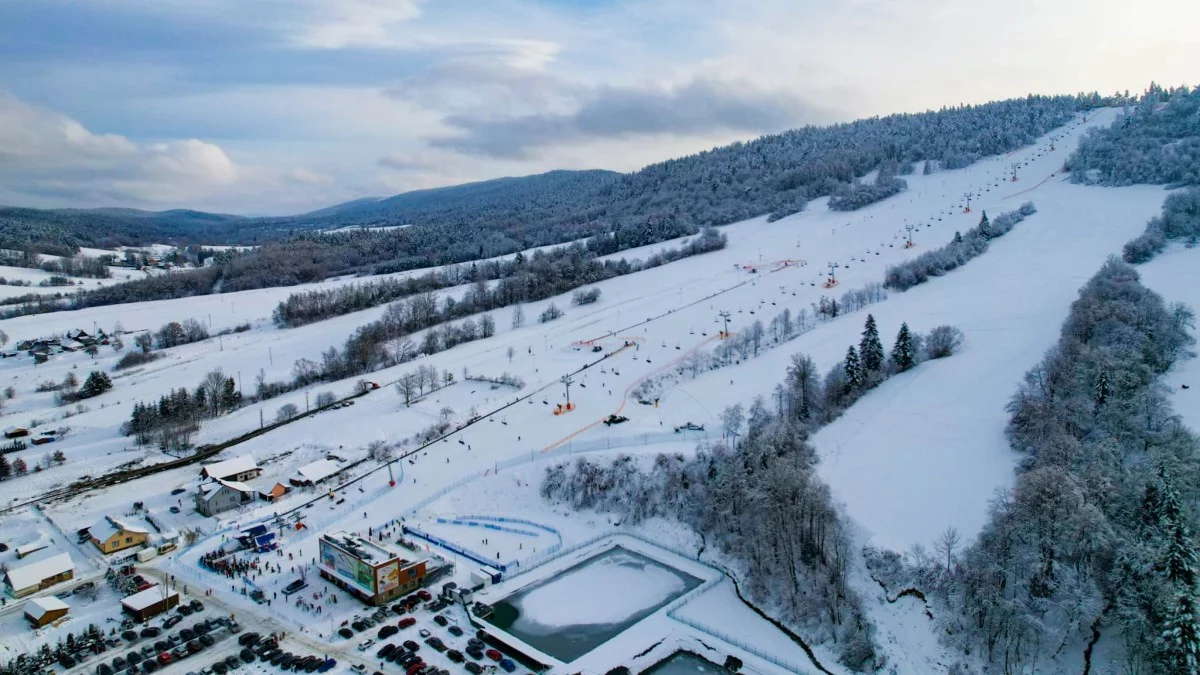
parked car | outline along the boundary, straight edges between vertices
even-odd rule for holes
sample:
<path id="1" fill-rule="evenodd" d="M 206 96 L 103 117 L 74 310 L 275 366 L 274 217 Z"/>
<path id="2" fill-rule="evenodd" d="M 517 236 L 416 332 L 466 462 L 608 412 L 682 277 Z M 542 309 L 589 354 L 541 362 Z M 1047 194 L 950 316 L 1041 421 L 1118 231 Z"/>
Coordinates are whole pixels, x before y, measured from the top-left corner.
<path id="1" fill-rule="evenodd" d="M 225 662 L 226 664 L 231 670 L 239 668 L 242 664 L 238 657 L 234 655 L 230 655 L 226 657 Z"/>
<path id="2" fill-rule="evenodd" d="M 378 634 L 378 639 L 386 639 L 399 632 L 400 629 L 398 627 L 391 625 L 384 625 L 380 630 Z"/>
<path id="3" fill-rule="evenodd" d="M 396 624 L 399 629 L 405 629 L 412 626 L 416 624 L 416 619 L 413 617 L 404 617 Z"/>
<path id="4" fill-rule="evenodd" d="M 359 651 L 365 651 L 375 644 L 375 640 L 369 638 L 359 643 L 357 647 Z"/>
<path id="5" fill-rule="evenodd" d="M 383 646 L 377 653 L 377 657 L 381 659 L 386 659 L 396 650 L 396 645 L 392 643 L 388 643 Z"/>
<path id="6" fill-rule="evenodd" d="M 213 663 L 211 667 L 213 672 L 217 675 L 224 675 L 228 672 L 228 668 L 223 661 L 218 661 Z"/>
<path id="7" fill-rule="evenodd" d="M 143 673 L 147 674 L 155 672 L 159 668 L 159 664 L 153 660 L 147 660 L 142 662 L 141 667 Z M 132 669 L 128 672 L 135 673 Z"/>
<path id="8" fill-rule="evenodd" d="M 239 656 L 243 662 L 248 664 L 254 662 L 256 658 L 254 652 L 248 648 L 244 648 L 240 651 Z"/>
<path id="9" fill-rule="evenodd" d="M 359 663 L 354 665 L 350 668 L 353 672 L 361 674 L 365 673 L 366 668 L 364 664 Z"/>
<path id="10" fill-rule="evenodd" d="M 356 620 L 351 623 L 351 628 L 356 632 L 361 632 L 365 631 L 367 627 L 365 623 L 360 620 Z"/>
<path id="11" fill-rule="evenodd" d="M 499 662 L 503 657 L 499 651 L 495 649 L 487 649 L 484 654 L 491 660 Z"/>
<path id="12" fill-rule="evenodd" d="M 451 625 L 448 629 L 449 633 L 457 637 L 463 635 L 464 633 L 463 629 L 456 625 Z"/>
<path id="13" fill-rule="evenodd" d="M 153 626 L 144 628 L 140 631 L 140 636 L 143 638 L 154 638 L 160 635 L 162 631 L 158 628 Z"/>
<path id="14" fill-rule="evenodd" d="M 484 654 L 482 648 L 474 646 L 470 646 L 464 651 L 472 658 L 476 660 L 481 660 L 484 658 Z"/>
<path id="15" fill-rule="evenodd" d="M 423 601 L 429 602 L 432 598 L 432 595 L 426 590 L 422 589 L 422 590 L 417 591 L 416 595 Z"/>
<path id="16" fill-rule="evenodd" d="M 58 662 L 61 665 L 65 668 L 72 668 L 76 666 L 76 661 L 73 657 L 68 654 L 64 654 L 59 657 Z"/>
<path id="17" fill-rule="evenodd" d="M 404 647 L 410 651 L 415 652 L 419 650 L 420 646 L 418 643 L 412 640 L 406 640 L 403 644 Z"/>
<path id="18" fill-rule="evenodd" d="M 250 633 L 245 633 L 239 636 L 238 641 L 239 645 L 244 646 L 252 646 L 258 642 L 261 636 L 256 632 L 248 632 Z"/>
<path id="19" fill-rule="evenodd" d="M 309 584 L 303 579 L 296 579 L 289 583 L 284 589 L 285 595 L 290 595 L 303 589 Z"/>
<path id="20" fill-rule="evenodd" d="M 189 655 L 186 645 L 178 645 L 171 651 L 171 655 L 174 660 L 179 660 Z"/>
<path id="21" fill-rule="evenodd" d="M 205 606 L 201 601 L 197 599 L 193 599 L 189 604 L 193 611 L 200 612 L 204 610 Z"/>
<path id="22" fill-rule="evenodd" d="M 499 662 L 500 667 L 507 672 L 511 673 L 516 670 L 516 665 L 512 660 L 507 658 L 502 658 Z"/>
<path id="23" fill-rule="evenodd" d="M 210 634 L 205 634 L 198 637 L 204 647 L 212 647 L 215 642 L 214 637 Z"/>
<path id="24" fill-rule="evenodd" d="M 190 616 L 194 611 L 190 605 L 179 605 L 176 609 L 177 613 L 182 616 Z"/>
<path id="25" fill-rule="evenodd" d="M 160 665 L 167 665 L 171 663 L 173 659 L 169 652 L 164 651 L 158 654 L 157 659 Z"/>
<path id="26" fill-rule="evenodd" d="M 106 663 L 101 662 L 97 666 L 95 670 L 95 675 L 113 675 L 113 668 Z"/>
<path id="27" fill-rule="evenodd" d="M 449 622 L 447 618 L 443 615 L 439 614 L 433 617 L 434 622 L 440 626 L 447 626 Z"/>
<path id="28" fill-rule="evenodd" d="M 339 636 L 345 639 L 349 639 L 353 637 L 353 631 L 349 628 L 342 627 L 337 632 Z"/>
<path id="29" fill-rule="evenodd" d="M 187 642 L 186 644 L 186 648 L 189 654 L 194 654 L 200 652 L 203 648 L 200 642 L 194 639 Z"/>
<path id="30" fill-rule="evenodd" d="M 444 643 L 438 636 L 433 636 L 426 639 L 425 642 L 430 646 L 436 650 L 440 652 L 445 651 L 446 647 Z"/>
<path id="31" fill-rule="evenodd" d="M 317 668 L 317 672 L 326 672 L 336 667 L 337 663 L 336 659 L 328 658 Z"/>
<path id="32" fill-rule="evenodd" d="M 480 675 L 483 671 L 482 667 L 474 661 L 468 661 L 464 666 L 467 671 L 473 675 Z"/>
<path id="33" fill-rule="evenodd" d="M 391 607 L 391 611 L 397 615 L 401 615 L 407 612 L 407 610 L 402 601 L 397 603 Z"/>
<path id="34" fill-rule="evenodd" d="M 449 649 L 446 653 L 447 658 L 451 661 L 455 663 L 462 663 L 465 659 L 464 655 L 460 651 L 453 649 Z"/>
<path id="35" fill-rule="evenodd" d="M 425 664 L 419 661 L 409 666 L 406 671 L 406 675 L 416 675 L 424 669 Z"/>

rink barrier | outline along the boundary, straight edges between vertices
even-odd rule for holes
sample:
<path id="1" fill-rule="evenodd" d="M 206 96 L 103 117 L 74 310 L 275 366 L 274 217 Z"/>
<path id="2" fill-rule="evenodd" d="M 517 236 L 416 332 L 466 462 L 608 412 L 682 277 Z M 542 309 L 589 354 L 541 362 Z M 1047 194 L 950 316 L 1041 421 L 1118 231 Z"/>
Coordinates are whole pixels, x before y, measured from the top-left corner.
<path id="1" fill-rule="evenodd" d="M 537 532 L 488 523 L 463 520 L 461 519 L 449 519 L 438 517 L 435 522 L 442 524 L 484 529 L 521 535 L 528 537 L 539 537 Z"/>
<path id="2" fill-rule="evenodd" d="M 507 572 L 509 568 L 516 566 L 518 561 L 513 560 L 505 564 L 494 560 L 490 560 L 482 555 L 464 547 L 418 529 L 406 524 L 402 526 L 402 531 L 406 534 L 433 544 L 452 553 L 469 559 L 484 565 L 497 569 L 502 572 Z"/>

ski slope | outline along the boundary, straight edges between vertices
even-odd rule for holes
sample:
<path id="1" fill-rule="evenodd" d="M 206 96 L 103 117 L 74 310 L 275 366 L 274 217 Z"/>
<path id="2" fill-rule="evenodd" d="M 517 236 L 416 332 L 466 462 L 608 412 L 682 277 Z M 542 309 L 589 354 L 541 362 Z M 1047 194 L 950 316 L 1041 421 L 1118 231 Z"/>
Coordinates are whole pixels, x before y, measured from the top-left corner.
<path id="1" fill-rule="evenodd" d="M 174 487 L 193 491 L 199 481 L 195 467 L 172 471 L 45 509 L 65 532 L 89 524 L 99 512 L 123 513 L 134 494 L 178 529 L 195 528 L 206 533 L 282 513 L 331 491 L 341 501 L 322 499 L 303 512 L 309 527 L 285 533 L 285 549 L 311 555 L 320 531 L 384 526 L 425 506 L 429 514 L 464 514 L 493 505 L 493 514 L 547 520 L 536 489 L 541 469 L 553 458 L 585 451 L 646 455 L 695 448 L 695 439 L 673 434 L 672 427 L 691 421 L 719 434 L 719 414 L 727 406 L 769 397 L 795 353 L 807 353 L 826 371 L 857 341 L 867 312 L 874 314 L 888 349 L 901 322 L 923 333 L 942 323 L 957 326 L 967 335 L 963 352 L 886 381 L 812 439 L 821 457 L 819 470 L 869 543 L 899 550 L 930 542 L 949 525 L 972 538 L 984 522 L 992 493 L 1011 484 L 1014 455 L 1003 438 L 1004 406 L 1022 375 L 1053 342 L 1079 287 L 1159 210 L 1164 194 L 1158 187 L 1093 188 L 1069 184 L 1059 171 L 1068 152 L 1085 129 L 1110 123 L 1117 113 L 1109 109 L 1089 115 L 1019 151 L 959 170 L 905 177 L 910 187 L 900 195 L 854 212 L 832 212 L 818 199 L 806 211 L 769 224 L 761 217 L 724 227 L 728 248 L 597 284 L 603 294 L 596 304 L 573 308 L 567 295 L 525 305 L 525 326 L 513 329 L 508 308 L 494 311 L 497 335 L 364 377 L 383 386 L 353 404 L 286 425 L 225 452 L 220 459 L 251 453 L 265 469 L 261 483 L 284 481 L 300 466 L 333 453 L 351 469 L 317 490 L 296 490 L 276 504 L 257 503 L 212 519 L 187 510 L 167 516 L 169 505 L 187 506 L 190 495 L 169 496 Z M 112 366 L 119 356 L 106 348 L 96 360 L 83 354 L 62 355 L 39 367 L 26 357 L 0 361 L 0 384 L 18 389 L 7 407 L 6 424 L 70 425 L 70 436 L 53 447 L 68 455 L 67 464 L 3 484 L 5 497 L 20 498 L 129 462 L 156 462 L 168 458 L 155 448 L 137 448 L 119 432 L 134 401 L 150 401 L 178 386 L 195 387 L 209 370 L 220 367 L 250 393 L 259 371 L 269 380 L 287 379 L 299 357 L 319 361 L 321 353 L 385 311 L 380 307 L 285 331 L 270 323 L 270 311 L 291 292 L 356 282 L 348 277 L 311 285 L 98 308 L 14 319 L 3 327 L 15 340 L 79 328 L 156 329 L 167 321 L 197 318 L 217 330 L 249 322 L 251 330 L 167 350 L 165 359 L 114 375 L 114 390 L 92 400 L 69 418 L 35 384 Z M 886 267 L 934 248 L 977 223 L 982 209 L 994 216 L 1032 200 L 1039 210 L 961 269 L 860 311 L 837 318 L 737 365 L 685 378 L 663 390 L 658 406 L 638 405 L 627 393 L 646 379 L 674 371 L 690 351 L 715 348 L 726 311 L 731 331 L 740 332 L 789 308 L 795 314 L 820 300 L 882 280 Z M 194 443 L 222 441 L 255 428 L 288 402 L 303 410 L 320 391 L 349 395 L 357 378 L 309 387 L 205 423 Z M 457 433 L 386 469 L 367 457 L 367 444 L 380 440 L 402 451 L 406 440 L 438 419 L 446 407 Z M 390 386 L 399 376 L 425 364 L 453 374 L 458 382 L 407 406 Z M 572 514 L 565 544 L 607 527 L 603 516 Z M 527 382 L 521 390 L 462 380 L 464 371 L 494 377 L 508 371 Z M 576 409 L 560 416 L 551 411 L 567 397 L 560 377 L 575 372 L 569 396 Z M 189 560 L 217 545 L 203 537 L 177 563 L 194 571 Z M 552 301 L 567 312 L 561 319 L 540 325 L 535 318 Z M 306 616 L 278 609 L 279 622 L 303 628 Z M 679 242 L 666 242 L 619 255 L 639 258 Z M 837 288 L 823 289 L 829 263 L 836 263 Z M 1189 270 L 1181 263 L 1164 272 L 1170 285 Z M 17 453 L 33 463 L 46 453 L 45 446 Z M 599 422 L 613 412 L 630 419 L 609 427 Z M 915 226 L 913 248 L 904 248 L 905 224 Z M 1012 163 L 1021 165 L 1018 182 L 1008 180 Z M 964 214 L 964 192 L 978 193 Z"/>
<path id="2" fill-rule="evenodd" d="M 1200 249 L 1177 245 L 1172 246 L 1149 262 L 1137 268 L 1145 285 L 1162 296 L 1167 303 L 1183 303 L 1195 312 L 1200 311 Z M 1200 360 L 1193 357 L 1179 361 L 1164 376 L 1161 381 L 1169 390 L 1173 407 L 1185 425 L 1193 430 L 1200 430 Z M 1199 338 L 1194 325 L 1192 335 Z"/>

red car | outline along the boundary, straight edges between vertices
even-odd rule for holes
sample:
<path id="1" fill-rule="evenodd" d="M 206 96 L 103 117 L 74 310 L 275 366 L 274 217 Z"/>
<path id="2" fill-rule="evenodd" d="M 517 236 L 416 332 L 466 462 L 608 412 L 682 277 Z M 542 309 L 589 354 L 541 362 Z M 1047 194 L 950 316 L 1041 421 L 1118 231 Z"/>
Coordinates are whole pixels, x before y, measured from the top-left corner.
<path id="1" fill-rule="evenodd" d="M 165 666 L 171 663 L 172 657 L 169 652 L 163 651 L 158 655 L 157 659 L 160 665 Z"/>
<path id="2" fill-rule="evenodd" d="M 407 669 L 407 675 L 415 675 L 425 668 L 427 666 L 421 661 L 417 661 L 410 665 Z"/>
<path id="3" fill-rule="evenodd" d="M 398 622 L 397 627 L 400 629 L 404 629 L 412 626 L 416 623 L 416 619 L 412 617 L 405 617 Z"/>
<path id="4" fill-rule="evenodd" d="M 495 661 L 499 662 L 502 658 L 502 654 L 498 650 L 494 649 L 489 649 L 485 651 L 485 655 L 489 658 Z"/>
<path id="5" fill-rule="evenodd" d="M 417 592 L 417 596 L 421 598 L 421 600 L 427 602 L 431 600 L 432 598 L 431 594 L 425 590 L 421 590 Z"/>

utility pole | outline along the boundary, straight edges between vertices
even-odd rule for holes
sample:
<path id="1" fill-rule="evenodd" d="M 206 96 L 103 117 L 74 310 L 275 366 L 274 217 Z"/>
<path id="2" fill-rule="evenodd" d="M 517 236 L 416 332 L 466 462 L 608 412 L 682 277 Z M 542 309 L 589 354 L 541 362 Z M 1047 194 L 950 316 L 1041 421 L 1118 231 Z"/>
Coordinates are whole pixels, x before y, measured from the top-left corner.
<path id="1" fill-rule="evenodd" d="M 728 328 L 728 323 L 731 316 L 730 312 L 726 311 L 720 311 L 719 315 L 724 321 L 724 329 L 722 333 L 722 338 L 728 337 L 729 333 Z"/>

